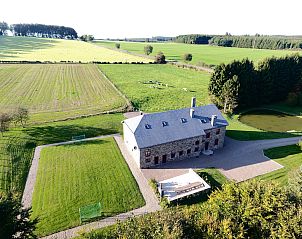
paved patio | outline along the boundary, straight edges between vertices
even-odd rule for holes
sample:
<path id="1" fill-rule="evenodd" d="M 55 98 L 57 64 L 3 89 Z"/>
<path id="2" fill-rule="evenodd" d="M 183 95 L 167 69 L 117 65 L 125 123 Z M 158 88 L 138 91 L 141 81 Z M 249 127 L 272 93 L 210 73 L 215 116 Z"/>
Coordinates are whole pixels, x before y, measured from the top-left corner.
<path id="1" fill-rule="evenodd" d="M 244 181 L 255 177 L 264 174 L 277 170 L 283 167 L 283 166 L 263 155 L 263 149 L 293 144 L 297 143 L 301 137 L 268 140 L 246 141 L 237 141 L 226 137 L 225 147 L 219 150 L 214 151 L 214 155 L 210 156 L 201 155 L 197 158 L 192 158 L 180 161 L 170 162 L 164 165 L 160 165 L 158 168 L 144 169 L 142 171 L 147 180 L 153 178 L 158 181 L 177 176 L 186 173 L 189 168 L 195 169 L 215 167 L 216 168 L 229 179 L 238 182 Z"/>

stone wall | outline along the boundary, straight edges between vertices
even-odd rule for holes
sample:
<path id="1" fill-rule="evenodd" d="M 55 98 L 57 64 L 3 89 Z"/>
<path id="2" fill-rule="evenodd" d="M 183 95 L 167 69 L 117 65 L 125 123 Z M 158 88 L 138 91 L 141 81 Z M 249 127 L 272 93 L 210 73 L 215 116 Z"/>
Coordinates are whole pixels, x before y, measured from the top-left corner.
<path id="1" fill-rule="evenodd" d="M 206 133 L 210 133 L 209 138 L 205 136 L 194 137 L 192 138 L 171 142 L 164 144 L 151 147 L 150 148 L 140 149 L 140 168 L 148 168 L 156 165 L 160 165 L 165 163 L 165 156 L 166 158 L 166 162 L 171 161 L 181 160 L 199 156 L 204 149 L 207 142 L 209 144 L 208 149 L 214 150 L 223 147 L 226 128 L 222 127 L 223 128 L 219 128 L 220 131 L 218 135 L 217 132 L 218 128 L 211 129 L 204 132 Z M 215 145 L 215 140 L 218 139 L 218 145 Z M 182 155 L 180 154 L 182 150 Z M 175 155 L 173 158 L 173 153 Z M 155 161 L 158 160 L 158 163 Z"/>

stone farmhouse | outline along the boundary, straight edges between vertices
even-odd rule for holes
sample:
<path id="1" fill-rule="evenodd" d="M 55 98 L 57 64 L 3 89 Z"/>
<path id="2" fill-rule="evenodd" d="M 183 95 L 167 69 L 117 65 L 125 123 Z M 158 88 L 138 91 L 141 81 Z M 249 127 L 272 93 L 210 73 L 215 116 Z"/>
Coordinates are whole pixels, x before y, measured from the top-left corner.
<path id="1" fill-rule="evenodd" d="M 196 98 L 193 96 L 190 108 L 184 108 L 182 109 L 150 114 L 143 114 L 123 121 L 124 142 L 128 150 L 140 168 L 147 168 L 163 164 L 169 161 L 180 160 L 198 156 L 202 153 L 206 153 L 213 150 L 223 147 L 226 129 L 228 123 L 214 104 L 196 107 Z"/>

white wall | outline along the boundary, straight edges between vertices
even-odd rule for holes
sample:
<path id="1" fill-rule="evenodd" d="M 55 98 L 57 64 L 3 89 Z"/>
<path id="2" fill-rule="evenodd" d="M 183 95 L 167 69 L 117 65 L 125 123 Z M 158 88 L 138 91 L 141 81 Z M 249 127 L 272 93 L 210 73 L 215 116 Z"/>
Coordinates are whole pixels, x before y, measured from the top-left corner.
<path id="1" fill-rule="evenodd" d="M 135 161 L 138 166 L 139 168 L 140 166 L 140 149 L 138 148 L 136 140 L 133 133 L 132 132 L 124 122 L 123 125 L 123 131 L 124 141 L 127 148 L 129 152 Z M 136 147 L 136 150 L 133 148 Z"/>

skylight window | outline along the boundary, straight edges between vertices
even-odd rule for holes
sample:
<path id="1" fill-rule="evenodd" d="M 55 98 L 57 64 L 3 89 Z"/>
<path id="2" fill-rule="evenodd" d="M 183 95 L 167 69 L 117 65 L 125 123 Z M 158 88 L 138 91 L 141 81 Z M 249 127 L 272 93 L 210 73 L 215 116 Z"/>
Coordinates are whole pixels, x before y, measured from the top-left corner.
<path id="1" fill-rule="evenodd" d="M 151 129 L 152 128 L 150 124 L 145 124 L 145 128 L 147 129 Z"/>
<path id="2" fill-rule="evenodd" d="M 187 119 L 185 118 L 181 118 L 181 122 L 183 123 L 187 123 Z"/>
<path id="3" fill-rule="evenodd" d="M 168 126 L 168 122 L 164 121 L 162 121 L 162 123 L 163 127 Z"/>

